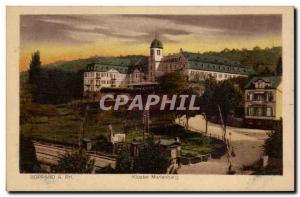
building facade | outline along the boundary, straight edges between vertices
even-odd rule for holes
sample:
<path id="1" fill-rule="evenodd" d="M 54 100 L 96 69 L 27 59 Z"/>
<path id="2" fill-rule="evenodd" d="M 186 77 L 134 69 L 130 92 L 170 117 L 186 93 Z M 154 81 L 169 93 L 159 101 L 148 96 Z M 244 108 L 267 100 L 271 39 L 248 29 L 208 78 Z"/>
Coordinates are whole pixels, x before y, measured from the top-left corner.
<path id="1" fill-rule="evenodd" d="M 270 77 L 254 77 L 246 84 L 245 89 L 245 119 L 248 124 L 250 124 L 254 122 L 262 124 L 266 124 L 275 120 L 279 120 L 282 116 L 282 86 L 281 77 L 272 76 Z"/>
<path id="2" fill-rule="evenodd" d="M 186 75 L 189 81 L 202 81 L 209 77 L 213 77 L 217 80 L 223 80 L 235 77 L 247 77 L 251 71 L 237 62 L 222 58 L 213 56 L 205 55 L 198 53 L 184 52 L 181 48 L 178 53 L 164 55 L 163 50 L 163 45 L 161 41 L 155 38 L 150 45 L 150 54 L 146 64 L 144 65 L 145 69 L 128 69 L 133 66 L 135 66 L 121 59 L 115 62 L 110 62 L 110 64 L 106 65 L 102 63 L 95 63 L 87 65 L 86 71 L 84 74 L 84 91 L 94 92 L 99 90 L 104 87 L 126 87 L 143 84 L 152 84 L 156 83 L 158 78 L 167 73 L 179 71 Z"/>
<path id="3" fill-rule="evenodd" d="M 84 72 L 84 92 L 97 92 L 101 90 L 101 88 L 105 87 L 114 88 L 124 88 L 128 86 L 128 84 L 134 83 L 138 83 L 143 81 L 143 73 L 138 70 L 139 69 L 135 69 L 130 73 L 128 73 L 128 67 L 122 66 L 108 65 L 104 65 L 96 63 L 92 63 L 92 64 L 87 65 L 86 72 Z"/>

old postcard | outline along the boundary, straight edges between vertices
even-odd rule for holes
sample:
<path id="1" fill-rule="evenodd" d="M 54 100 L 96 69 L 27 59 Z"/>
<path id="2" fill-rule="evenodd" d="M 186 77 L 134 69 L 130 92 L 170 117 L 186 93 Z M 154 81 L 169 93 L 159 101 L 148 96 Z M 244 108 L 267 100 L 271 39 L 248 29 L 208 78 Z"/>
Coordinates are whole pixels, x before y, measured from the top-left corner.
<path id="1" fill-rule="evenodd" d="M 7 7 L 7 191 L 245 191 L 294 191 L 295 166 L 294 146 L 294 7 Z"/>

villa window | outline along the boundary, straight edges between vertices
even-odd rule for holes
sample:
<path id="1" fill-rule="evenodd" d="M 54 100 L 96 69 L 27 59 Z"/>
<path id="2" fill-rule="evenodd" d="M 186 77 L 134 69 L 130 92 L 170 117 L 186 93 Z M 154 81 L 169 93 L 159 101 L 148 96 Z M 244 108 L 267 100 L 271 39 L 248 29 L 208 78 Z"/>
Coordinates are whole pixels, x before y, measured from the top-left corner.
<path id="1" fill-rule="evenodd" d="M 266 112 L 266 116 L 273 116 L 273 112 L 272 107 L 267 107 Z"/>
<path id="2" fill-rule="evenodd" d="M 263 108 L 259 107 L 257 107 L 257 116 L 262 116 L 263 114 Z"/>
<path id="3" fill-rule="evenodd" d="M 257 81 L 255 85 L 255 87 L 260 89 L 265 88 L 265 84 L 264 81 Z"/>
<path id="4" fill-rule="evenodd" d="M 157 50 L 157 55 L 160 55 L 160 50 Z"/>
<path id="5" fill-rule="evenodd" d="M 265 95 L 263 94 L 254 94 L 254 101 L 265 101 L 266 99 L 265 100 Z"/>
<path id="6" fill-rule="evenodd" d="M 251 107 L 248 107 L 247 110 L 247 114 L 250 116 L 255 116 L 255 108 Z"/>
<path id="7" fill-rule="evenodd" d="M 272 92 L 269 92 L 268 95 L 268 101 L 273 101 L 274 97 L 273 99 L 273 95 Z"/>
<path id="8" fill-rule="evenodd" d="M 251 94 L 247 93 L 247 101 L 250 101 L 250 95 Z"/>

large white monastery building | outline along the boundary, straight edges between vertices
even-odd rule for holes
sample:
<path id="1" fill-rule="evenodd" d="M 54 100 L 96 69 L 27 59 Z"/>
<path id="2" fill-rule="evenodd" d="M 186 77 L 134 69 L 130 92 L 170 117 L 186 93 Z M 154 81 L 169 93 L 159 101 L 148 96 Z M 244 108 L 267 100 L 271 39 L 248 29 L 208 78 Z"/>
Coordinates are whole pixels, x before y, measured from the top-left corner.
<path id="1" fill-rule="evenodd" d="M 205 55 L 198 53 L 184 52 L 181 48 L 179 53 L 164 55 L 163 50 L 163 45 L 161 41 L 155 38 L 151 43 L 150 48 L 150 54 L 147 60 L 140 60 L 140 65 L 142 65 L 144 69 L 136 68 L 131 64 L 137 64 L 125 59 L 119 58 L 111 59 L 106 62 L 97 62 L 87 65 L 86 71 L 84 74 L 84 92 L 96 92 L 105 87 L 122 87 L 124 88 L 137 85 L 144 85 L 155 84 L 157 79 L 164 74 L 176 71 L 182 72 L 187 76 L 189 81 L 201 81 L 210 76 L 215 78 L 217 80 L 224 80 L 230 78 L 242 76 L 248 77 L 249 73 L 249 70 L 237 62 L 222 58 Z"/>

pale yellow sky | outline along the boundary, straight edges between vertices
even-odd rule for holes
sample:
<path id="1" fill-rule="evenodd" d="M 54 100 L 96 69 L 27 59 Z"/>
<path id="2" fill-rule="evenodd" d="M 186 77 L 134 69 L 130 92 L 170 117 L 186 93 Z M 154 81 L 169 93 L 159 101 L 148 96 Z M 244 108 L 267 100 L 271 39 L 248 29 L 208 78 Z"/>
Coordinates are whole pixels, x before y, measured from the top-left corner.
<path id="1" fill-rule="evenodd" d="M 215 51 L 219 51 L 225 48 L 235 48 L 239 49 L 246 48 L 250 49 L 257 45 L 262 48 L 276 46 L 281 46 L 281 16 L 275 15 L 264 15 L 198 16 L 181 16 L 169 15 L 165 16 L 151 15 L 148 16 L 144 15 L 100 15 L 55 15 L 27 16 L 21 16 L 21 42 L 20 65 L 20 70 L 27 70 L 32 53 L 37 50 L 40 51 L 42 63 L 45 64 L 57 61 L 71 60 L 96 56 L 143 55 L 149 55 L 149 46 L 156 32 L 159 38 L 164 44 L 164 54 L 173 53 L 177 52 L 182 48 L 186 51 L 196 52 Z"/>

